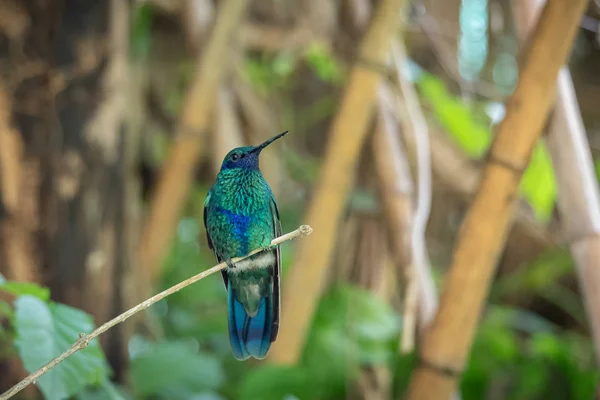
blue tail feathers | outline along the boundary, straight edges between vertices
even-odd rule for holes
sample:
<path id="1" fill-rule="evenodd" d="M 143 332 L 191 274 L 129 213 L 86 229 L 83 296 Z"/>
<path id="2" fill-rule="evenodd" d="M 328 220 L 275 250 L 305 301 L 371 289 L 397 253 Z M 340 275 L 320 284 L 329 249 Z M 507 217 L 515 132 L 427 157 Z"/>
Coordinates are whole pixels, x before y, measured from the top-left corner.
<path id="1" fill-rule="evenodd" d="M 271 332 L 273 324 L 273 299 L 272 295 L 261 299 L 256 316 L 252 317 L 248 316 L 241 302 L 238 301 L 235 291 L 231 286 L 231 282 L 228 282 L 228 321 L 230 342 L 235 358 L 239 360 L 245 360 L 251 357 L 262 359 L 267 355 L 271 344 Z"/>

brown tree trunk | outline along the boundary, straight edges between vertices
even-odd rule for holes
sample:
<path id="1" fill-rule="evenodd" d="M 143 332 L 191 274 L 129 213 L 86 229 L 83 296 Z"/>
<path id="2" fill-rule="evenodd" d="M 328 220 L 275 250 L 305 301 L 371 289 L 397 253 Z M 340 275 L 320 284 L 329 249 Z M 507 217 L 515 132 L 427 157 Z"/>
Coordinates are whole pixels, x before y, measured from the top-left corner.
<path id="1" fill-rule="evenodd" d="M 15 9 L 23 22 L 22 29 L 14 29 L 0 39 L 0 56 L 3 60 L 1 73 L 6 77 L 7 93 L 13 104 L 12 118 L 23 142 L 22 186 L 27 186 L 29 197 L 20 199 L 36 214 L 30 217 L 37 222 L 36 231 L 31 233 L 35 246 L 30 256 L 42 274 L 41 281 L 50 286 L 53 299 L 80 308 L 92 314 L 97 324 L 104 322 L 123 308 L 123 280 L 134 263 L 131 231 L 136 218 L 128 211 L 137 200 L 136 191 L 130 186 L 136 179 L 133 169 L 137 145 L 126 135 L 125 124 L 128 42 L 129 2 L 121 0 L 90 0 L 82 1 L 66 0 L 58 2 L 19 2 Z M 125 360 L 124 341 L 117 328 L 103 337 L 101 341 L 118 377 Z"/>

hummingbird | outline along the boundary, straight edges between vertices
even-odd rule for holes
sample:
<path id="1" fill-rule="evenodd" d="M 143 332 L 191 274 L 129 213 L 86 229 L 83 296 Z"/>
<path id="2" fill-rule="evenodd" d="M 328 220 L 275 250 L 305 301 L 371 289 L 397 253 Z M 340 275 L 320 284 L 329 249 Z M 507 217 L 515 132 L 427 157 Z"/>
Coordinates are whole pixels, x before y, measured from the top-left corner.
<path id="1" fill-rule="evenodd" d="M 266 356 L 272 343 L 276 340 L 279 326 L 281 258 L 279 246 L 269 249 L 271 241 L 282 233 L 278 208 L 272 190 L 259 169 L 259 156 L 264 149 L 276 140 L 286 135 L 288 130 L 256 146 L 249 146 L 234 148 L 225 156 L 215 182 L 209 191 L 205 200 L 203 216 L 209 246 L 219 263 L 225 261 L 228 265 L 221 272 L 227 293 L 229 338 L 234 357 L 239 360 L 245 360 L 251 357 L 262 359 Z M 231 262 L 233 258 L 246 255 L 258 247 L 266 249 L 237 263 Z"/>

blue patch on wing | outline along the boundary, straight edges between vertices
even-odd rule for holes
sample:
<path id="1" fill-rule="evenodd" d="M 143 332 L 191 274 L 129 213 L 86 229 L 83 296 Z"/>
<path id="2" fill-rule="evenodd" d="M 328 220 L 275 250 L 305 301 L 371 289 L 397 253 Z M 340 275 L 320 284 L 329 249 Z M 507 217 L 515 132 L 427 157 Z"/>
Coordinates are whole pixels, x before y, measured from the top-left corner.
<path id="1" fill-rule="evenodd" d="M 235 238 L 240 244 L 240 252 L 239 256 L 249 253 L 249 238 L 248 231 L 250 227 L 252 219 L 252 216 L 245 216 L 237 214 L 229 210 L 224 209 L 219 207 L 216 211 L 227 217 L 228 221 L 233 228 L 232 233 Z"/>

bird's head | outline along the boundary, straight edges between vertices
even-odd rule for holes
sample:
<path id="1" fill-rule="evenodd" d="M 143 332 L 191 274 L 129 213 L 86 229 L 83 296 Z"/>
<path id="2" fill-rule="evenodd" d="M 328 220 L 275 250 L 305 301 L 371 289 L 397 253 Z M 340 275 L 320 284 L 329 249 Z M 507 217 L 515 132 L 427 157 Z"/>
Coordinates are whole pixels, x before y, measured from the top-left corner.
<path id="1" fill-rule="evenodd" d="M 239 147 L 232 150 L 226 155 L 221 166 L 221 170 L 224 170 L 237 168 L 249 170 L 258 169 L 259 167 L 259 156 L 262 150 L 276 140 L 286 135 L 289 131 L 286 131 L 273 137 L 261 144 L 256 146 L 249 146 Z"/>

